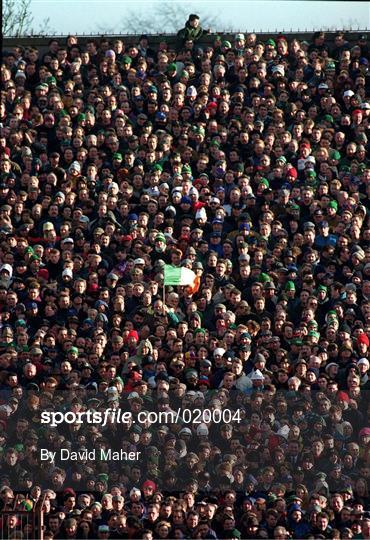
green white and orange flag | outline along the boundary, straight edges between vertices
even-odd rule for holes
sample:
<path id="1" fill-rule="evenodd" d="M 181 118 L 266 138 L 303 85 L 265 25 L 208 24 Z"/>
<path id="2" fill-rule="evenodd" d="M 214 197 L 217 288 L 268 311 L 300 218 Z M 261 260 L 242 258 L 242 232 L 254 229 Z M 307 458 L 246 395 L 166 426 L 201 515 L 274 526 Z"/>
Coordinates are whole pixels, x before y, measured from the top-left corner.
<path id="1" fill-rule="evenodd" d="M 185 267 L 175 267 L 171 265 L 164 265 L 164 285 L 191 286 L 195 285 L 196 278 L 196 274 L 191 270 Z"/>

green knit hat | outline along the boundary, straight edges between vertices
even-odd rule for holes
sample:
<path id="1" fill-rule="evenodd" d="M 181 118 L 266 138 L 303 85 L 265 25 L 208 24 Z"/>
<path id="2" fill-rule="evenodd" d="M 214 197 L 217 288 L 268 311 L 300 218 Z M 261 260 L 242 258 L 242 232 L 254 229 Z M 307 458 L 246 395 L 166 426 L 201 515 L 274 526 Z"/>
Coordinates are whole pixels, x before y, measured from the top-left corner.
<path id="1" fill-rule="evenodd" d="M 288 291 L 292 291 L 294 290 L 295 292 L 296 288 L 295 285 L 293 281 L 289 280 L 289 282 L 288 280 L 285 286 L 285 290 Z"/>

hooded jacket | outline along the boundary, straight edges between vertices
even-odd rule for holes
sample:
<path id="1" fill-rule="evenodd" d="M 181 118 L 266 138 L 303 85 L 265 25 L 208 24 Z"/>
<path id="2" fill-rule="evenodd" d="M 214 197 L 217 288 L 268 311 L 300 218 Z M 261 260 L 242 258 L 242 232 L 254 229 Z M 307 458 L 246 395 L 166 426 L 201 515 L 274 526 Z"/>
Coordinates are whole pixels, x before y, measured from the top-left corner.
<path id="1" fill-rule="evenodd" d="M 141 340 L 137 348 L 136 353 L 135 355 L 129 357 L 128 362 L 134 362 L 140 367 L 142 367 L 142 363 L 144 355 L 143 353 L 143 349 L 145 346 L 149 349 L 149 353 L 145 353 L 152 355 L 153 349 L 152 343 L 147 339 L 143 339 L 145 340 Z M 125 364 L 123 372 L 127 372 L 127 369 Z"/>
<path id="2" fill-rule="evenodd" d="M 299 521 L 295 521 L 292 517 L 293 511 L 299 510 L 303 514 L 302 508 L 297 504 L 293 504 L 289 507 L 288 514 L 288 526 L 289 530 L 293 533 L 293 537 L 298 539 L 299 538 L 305 538 L 310 531 L 311 530 L 310 526 L 303 518 Z"/>

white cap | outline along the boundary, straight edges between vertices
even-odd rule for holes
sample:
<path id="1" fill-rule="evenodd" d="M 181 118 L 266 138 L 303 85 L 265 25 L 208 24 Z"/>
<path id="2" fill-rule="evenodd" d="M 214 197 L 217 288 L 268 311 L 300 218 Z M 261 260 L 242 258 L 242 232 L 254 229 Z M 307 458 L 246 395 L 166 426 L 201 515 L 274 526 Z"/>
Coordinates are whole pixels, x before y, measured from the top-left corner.
<path id="1" fill-rule="evenodd" d="M 192 435 L 192 431 L 188 428 L 184 427 L 186 428 L 182 428 L 179 432 L 179 435 L 184 434 Z"/>
<path id="2" fill-rule="evenodd" d="M 258 369 L 254 371 L 250 378 L 252 381 L 255 380 L 261 380 L 263 381 L 265 377 L 259 369 Z"/>
<path id="3" fill-rule="evenodd" d="M 131 400 L 130 399 L 140 398 L 139 394 L 136 392 L 132 392 L 127 396 L 129 397 L 127 399 Z"/>
<path id="4" fill-rule="evenodd" d="M 328 372 L 328 370 L 332 367 L 334 367 L 339 368 L 339 364 L 338 364 L 334 362 L 330 362 L 325 368 L 325 371 Z"/>
<path id="5" fill-rule="evenodd" d="M 111 182 L 108 187 L 108 190 L 115 189 L 118 191 L 119 191 L 119 187 L 117 183 L 115 182 Z"/>
<path id="6" fill-rule="evenodd" d="M 186 95 L 189 96 L 193 97 L 197 96 L 197 91 L 195 87 L 193 86 L 189 86 L 191 87 L 188 87 Z"/>
<path id="7" fill-rule="evenodd" d="M 151 389 L 152 388 L 156 388 L 156 383 L 155 376 L 150 376 L 152 377 L 149 377 L 147 382 Z"/>
<path id="8" fill-rule="evenodd" d="M 73 161 L 69 168 L 69 170 L 74 170 L 78 172 L 81 172 L 81 166 L 79 162 L 77 161 Z"/>
<path id="9" fill-rule="evenodd" d="M 290 429 L 288 425 L 284 425 L 277 431 L 277 435 L 281 436 L 286 439 L 287 439 L 288 435 L 290 431 Z"/>
<path id="10" fill-rule="evenodd" d="M 285 71 L 284 66 L 279 64 L 272 67 L 272 73 L 280 73 L 282 75 L 286 74 L 285 73 Z"/>
<path id="11" fill-rule="evenodd" d="M 138 258 L 134 260 L 134 265 L 145 265 L 145 260 L 142 258 Z"/>
<path id="12" fill-rule="evenodd" d="M 354 95 L 354 92 L 351 90 L 346 90 L 343 94 L 344 97 L 350 97 Z"/>
<path id="13" fill-rule="evenodd" d="M 368 359 L 364 357 L 362 358 L 357 361 L 357 365 L 366 365 L 369 369 L 370 364 Z"/>
<path id="14" fill-rule="evenodd" d="M 206 221 L 207 217 L 206 210 L 202 207 L 196 213 L 195 218 L 198 219 L 205 219 Z"/>
<path id="15" fill-rule="evenodd" d="M 0 271 L 1 273 L 4 270 L 8 272 L 11 277 L 13 273 L 13 270 L 11 264 L 5 263 L 1 266 Z"/>
<path id="16" fill-rule="evenodd" d="M 63 269 L 62 276 L 63 277 L 67 276 L 72 278 L 73 277 L 73 273 L 71 269 L 68 268 L 64 270 Z"/>
<path id="17" fill-rule="evenodd" d="M 213 353 L 214 356 L 218 355 L 223 356 L 226 351 L 224 351 L 226 350 L 220 347 L 219 347 L 215 349 Z"/>
<path id="18" fill-rule="evenodd" d="M 208 427 L 207 428 L 206 424 L 199 424 L 197 428 L 197 435 L 200 436 L 208 436 L 209 432 Z"/>

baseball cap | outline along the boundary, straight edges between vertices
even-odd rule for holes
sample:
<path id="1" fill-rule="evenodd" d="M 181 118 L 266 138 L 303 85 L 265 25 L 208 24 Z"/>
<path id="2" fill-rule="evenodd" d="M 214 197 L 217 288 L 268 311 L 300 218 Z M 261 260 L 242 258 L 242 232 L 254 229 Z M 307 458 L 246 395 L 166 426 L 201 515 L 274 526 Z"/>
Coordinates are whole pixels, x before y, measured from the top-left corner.
<path id="1" fill-rule="evenodd" d="M 128 398 L 128 400 L 140 398 L 139 394 L 136 392 L 131 392 L 128 396 L 127 400 Z"/>
<path id="2" fill-rule="evenodd" d="M 179 435 L 184 435 L 182 434 L 190 435 L 191 437 L 192 433 L 191 430 L 188 428 L 183 428 L 179 431 Z"/>

